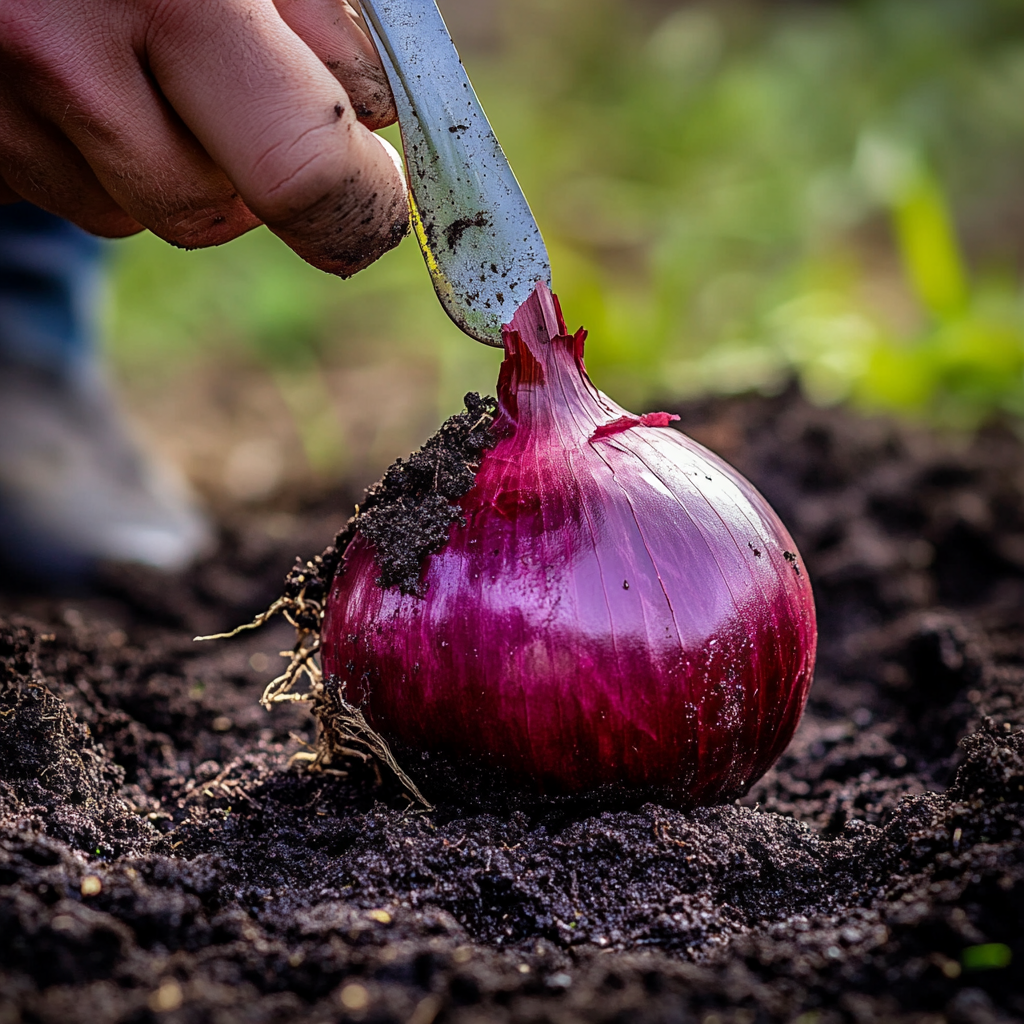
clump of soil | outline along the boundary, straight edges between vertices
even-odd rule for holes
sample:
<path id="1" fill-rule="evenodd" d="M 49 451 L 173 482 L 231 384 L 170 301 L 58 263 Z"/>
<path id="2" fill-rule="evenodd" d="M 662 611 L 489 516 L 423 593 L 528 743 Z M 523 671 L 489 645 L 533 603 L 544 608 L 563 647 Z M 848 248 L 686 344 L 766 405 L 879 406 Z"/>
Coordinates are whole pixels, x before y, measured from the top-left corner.
<path id="1" fill-rule="evenodd" d="M 465 397 L 465 411 L 453 416 L 410 457 L 393 462 L 380 481 L 369 488 L 359 509 L 336 539 L 333 549 L 342 553 L 358 531 L 374 546 L 380 575 L 377 582 L 384 587 L 398 586 L 405 594 L 419 593 L 421 569 L 425 556 L 439 549 L 447 540 L 451 524 L 463 520 L 457 501 L 472 488 L 482 452 L 493 446 L 496 440 L 489 428 L 497 412 L 496 399 L 469 392 Z"/>
<path id="2" fill-rule="evenodd" d="M 977 1024 L 1024 1019 L 1024 448 L 1010 430 L 994 427 L 967 443 L 806 405 L 790 395 L 774 400 L 740 400 L 681 409 L 684 429 L 732 461 L 762 489 L 792 530 L 815 583 L 822 637 L 818 674 L 802 726 L 786 755 L 742 802 L 686 814 L 650 804 L 630 811 L 481 813 L 467 810 L 454 790 L 430 813 L 415 810 L 399 785 L 357 757 L 313 774 L 290 762 L 314 743 L 311 718 L 298 706 L 266 713 L 256 705 L 276 651 L 291 645 L 287 625 L 213 645 L 191 645 L 190 636 L 232 626 L 269 604 L 292 555 L 321 548 L 328 534 L 321 511 L 310 510 L 302 542 L 276 543 L 252 523 L 235 524 L 218 558 L 177 581 L 121 571 L 100 596 L 62 600 L 10 593 L 0 599 L 0 1022 L 136 1021 L 611 1022 L 905 1021 Z"/>

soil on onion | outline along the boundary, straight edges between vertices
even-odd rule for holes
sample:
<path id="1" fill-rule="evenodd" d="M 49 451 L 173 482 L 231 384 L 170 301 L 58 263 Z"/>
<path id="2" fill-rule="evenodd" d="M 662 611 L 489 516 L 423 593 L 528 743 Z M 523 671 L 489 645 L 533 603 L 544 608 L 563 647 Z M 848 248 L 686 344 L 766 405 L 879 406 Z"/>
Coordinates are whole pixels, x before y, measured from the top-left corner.
<path id="1" fill-rule="evenodd" d="M 256 702 L 291 631 L 280 625 L 215 645 L 193 645 L 190 637 L 244 622 L 272 600 L 293 557 L 320 551 L 351 509 L 342 500 L 300 515 L 289 541 L 275 540 L 255 517 L 226 526 L 219 556 L 182 578 L 112 571 L 99 595 L 58 598 L 9 592 L 0 598 L 0 1022 L 451 1022 L 827 1022 L 884 1020 L 975 1024 L 1024 1019 L 1024 447 L 1008 428 L 991 427 L 968 443 L 837 411 L 814 410 L 791 395 L 682 408 L 683 428 L 732 461 L 761 488 L 793 532 L 815 583 L 822 635 L 817 680 L 799 734 L 775 769 L 739 803 L 684 814 L 649 804 L 633 810 L 488 814 L 467 810 L 456 788 L 429 814 L 416 809 L 393 781 L 358 761 L 316 775 L 289 761 L 315 739 L 302 709 L 262 710 Z"/>
<path id="2" fill-rule="evenodd" d="M 412 456 L 397 459 L 378 482 L 368 488 L 357 510 L 324 553 L 322 592 L 328 591 L 340 557 L 358 532 L 374 545 L 379 573 L 378 582 L 384 587 L 398 586 L 404 594 L 419 594 L 421 569 L 426 556 L 444 546 L 452 523 L 464 523 L 457 501 L 472 488 L 482 452 L 494 445 L 496 439 L 489 428 L 497 412 L 497 400 L 470 392 L 465 397 L 465 411 L 451 416 Z M 301 558 L 296 568 L 301 577 L 306 567 Z"/>

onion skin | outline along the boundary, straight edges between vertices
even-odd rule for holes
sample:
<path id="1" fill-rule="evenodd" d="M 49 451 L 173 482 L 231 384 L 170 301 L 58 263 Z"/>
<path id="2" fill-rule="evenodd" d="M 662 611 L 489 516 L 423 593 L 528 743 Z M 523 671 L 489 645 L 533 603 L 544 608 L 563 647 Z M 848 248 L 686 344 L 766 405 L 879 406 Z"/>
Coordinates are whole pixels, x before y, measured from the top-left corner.
<path id="1" fill-rule="evenodd" d="M 423 561 L 421 597 L 378 585 L 373 546 L 358 534 L 350 544 L 330 593 L 322 633 L 322 660 L 327 686 L 362 708 L 370 724 L 398 748 L 439 753 L 456 763 L 491 766 L 519 788 L 554 797 L 606 788 L 651 794 L 682 808 L 739 796 L 777 760 L 797 726 L 811 681 L 817 640 L 812 591 L 788 532 L 754 487 L 718 457 L 667 425 L 668 415 L 632 416 L 592 386 L 583 364 L 584 331 L 568 336 L 555 298 L 540 284 L 505 331 L 506 357 L 499 374 L 497 445 L 483 454 L 473 487 L 460 501 L 466 525 L 453 524 L 446 546 Z"/>

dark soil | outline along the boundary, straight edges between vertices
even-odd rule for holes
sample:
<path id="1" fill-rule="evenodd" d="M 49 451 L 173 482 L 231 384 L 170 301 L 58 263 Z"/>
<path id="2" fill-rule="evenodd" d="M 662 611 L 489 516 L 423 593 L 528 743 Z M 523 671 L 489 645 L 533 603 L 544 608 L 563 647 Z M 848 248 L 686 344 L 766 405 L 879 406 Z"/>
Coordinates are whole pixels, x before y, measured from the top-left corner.
<path id="1" fill-rule="evenodd" d="M 465 397 L 465 411 L 452 416 L 414 454 L 391 465 L 379 482 L 369 487 L 356 515 L 351 518 L 332 544 L 334 551 L 343 553 L 358 531 L 374 545 L 379 572 L 378 583 L 385 587 L 398 586 L 406 594 L 418 593 L 423 559 L 446 543 L 452 522 L 464 522 L 457 501 L 472 488 L 481 454 L 497 441 L 489 429 L 498 409 L 496 399 L 471 393 Z"/>
<path id="2" fill-rule="evenodd" d="M 822 634 L 819 670 L 805 720 L 785 757 L 743 802 L 686 814 L 650 805 L 628 812 L 486 815 L 461 811 L 457 790 L 433 813 L 416 812 L 395 783 L 356 761 L 347 775 L 305 773 L 288 759 L 313 739 L 309 716 L 295 707 L 266 714 L 256 702 L 290 631 L 278 625 L 219 644 L 193 645 L 190 637 L 247 620 L 274 598 L 291 559 L 320 551 L 348 510 L 308 512 L 290 542 L 274 542 L 254 522 L 227 527 L 221 555 L 185 578 L 170 580 L 137 572 L 109 576 L 103 595 L 59 600 L 8 593 L 0 603 L 0 1023 L 309 1021 L 436 1022 L 863 1022 L 879 1020 L 972 1024 L 1024 1019 L 1024 447 L 1009 429 L 991 428 L 967 443 L 810 407 L 788 396 L 684 408 L 682 427 L 734 462 L 760 486 L 792 529 L 816 585 Z"/>

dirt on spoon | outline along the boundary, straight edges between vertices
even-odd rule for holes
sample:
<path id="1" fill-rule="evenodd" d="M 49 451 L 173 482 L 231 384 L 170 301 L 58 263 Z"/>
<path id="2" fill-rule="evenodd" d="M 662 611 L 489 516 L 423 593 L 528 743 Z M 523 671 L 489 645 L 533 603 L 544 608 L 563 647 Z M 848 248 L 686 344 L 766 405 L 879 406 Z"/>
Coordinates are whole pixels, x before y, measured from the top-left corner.
<path id="1" fill-rule="evenodd" d="M 392 777 L 359 759 L 313 774 L 292 759 L 315 741 L 310 717 L 299 708 L 260 709 L 258 698 L 292 636 L 284 624 L 208 646 L 190 638 L 245 622 L 272 601 L 292 560 L 320 552 L 350 512 L 353 495 L 305 511 L 287 542 L 270 537 L 255 514 L 226 526 L 218 557 L 174 580 L 138 571 L 110 572 L 99 595 L 56 598 L 11 591 L 0 596 L 0 1022 L 412 1022 L 855 1022 L 987 1024 L 1024 1018 L 1024 446 L 1008 427 L 992 426 L 969 442 L 806 405 L 792 394 L 774 400 L 742 399 L 680 408 L 683 429 L 737 465 L 767 495 L 795 536 L 815 585 L 821 630 L 819 669 L 804 722 L 782 761 L 741 802 L 685 814 L 650 804 L 627 810 L 524 808 L 505 814 L 468 810 L 456 789 L 431 812 L 418 811 Z"/>

